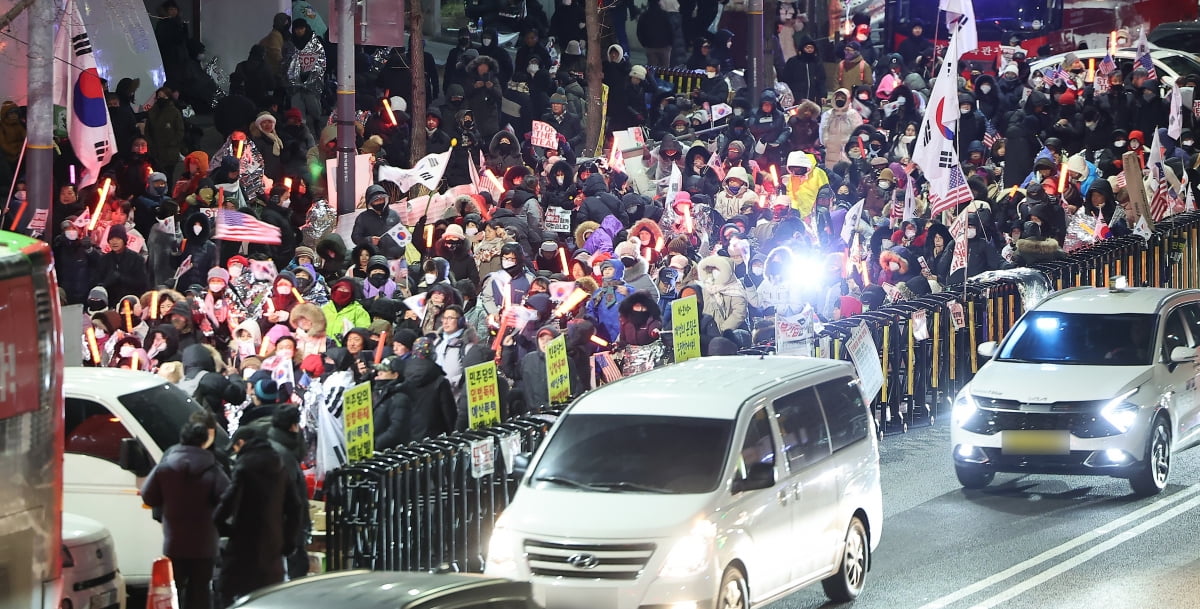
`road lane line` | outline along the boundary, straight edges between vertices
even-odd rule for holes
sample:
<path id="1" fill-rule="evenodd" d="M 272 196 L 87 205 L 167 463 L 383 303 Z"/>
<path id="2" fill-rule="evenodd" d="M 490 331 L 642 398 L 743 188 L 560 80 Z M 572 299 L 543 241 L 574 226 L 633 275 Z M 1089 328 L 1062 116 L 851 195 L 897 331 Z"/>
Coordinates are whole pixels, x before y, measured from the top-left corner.
<path id="1" fill-rule="evenodd" d="M 1172 504 L 1182 501 L 1200 492 L 1200 485 L 1195 485 L 1158 500 L 1133 512 L 1099 527 L 1004 570 L 923 605 L 918 609 L 941 609 L 990 587 L 994 586 L 1027 570 L 1132 523 L 1143 519 L 1153 513 L 1167 508 Z"/>
<path id="2" fill-rule="evenodd" d="M 973 606 L 972 609 L 990 609 L 1086 562 L 1091 559 L 1164 523 L 1195 508 L 1200 506 L 1200 497 L 1196 497 L 1133 528 L 1106 540 L 1071 558 L 1025 580 Z"/>

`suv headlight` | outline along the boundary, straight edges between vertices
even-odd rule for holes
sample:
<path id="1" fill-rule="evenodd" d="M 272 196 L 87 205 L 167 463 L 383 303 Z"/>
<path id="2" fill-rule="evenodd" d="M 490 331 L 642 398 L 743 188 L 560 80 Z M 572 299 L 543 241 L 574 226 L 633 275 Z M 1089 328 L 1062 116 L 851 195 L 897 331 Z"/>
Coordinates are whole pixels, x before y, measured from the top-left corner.
<path id="1" fill-rule="evenodd" d="M 699 574 L 708 565 L 716 532 L 716 525 L 707 519 L 701 519 L 696 522 L 689 533 L 675 542 L 660 571 L 660 576 L 672 578 L 690 577 Z"/>
<path id="2" fill-rule="evenodd" d="M 952 410 L 952 424 L 956 427 L 962 427 L 973 414 L 978 410 L 975 401 L 970 393 L 970 386 L 968 385 L 961 390 L 955 399 Z"/>
<path id="3" fill-rule="evenodd" d="M 507 529 L 497 525 L 493 530 L 490 537 L 486 559 L 486 570 L 488 574 L 503 577 L 511 577 L 515 576 L 517 568 L 516 562 L 517 558 L 516 546 L 518 541 L 517 535 Z"/>
<path id="4" fill-rule="evenodd" d="M 1101 411 L 1101 416 L 1114 427 L 1122 433 L 1127 432 L 1136 422 L 1140 409 L 1140 405 L 1125 401 L 1139 390 L 1136 388 L 1124 394 L 1115 398 L 1105 405 Z"/>

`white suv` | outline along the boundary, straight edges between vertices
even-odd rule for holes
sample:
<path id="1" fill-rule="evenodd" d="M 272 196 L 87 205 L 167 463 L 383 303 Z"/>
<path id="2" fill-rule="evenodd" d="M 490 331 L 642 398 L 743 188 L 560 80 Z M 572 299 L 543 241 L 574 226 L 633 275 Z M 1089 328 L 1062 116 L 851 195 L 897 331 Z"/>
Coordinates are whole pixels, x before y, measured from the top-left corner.
<path id="1" fill-rule="evenodd" d="M 850 601 L 860 593 L 883 527 L 877 438 L 851 364 L 829 360 L 781 357 L 716 357 L 669 366 L 606 385 L 582 397 L 564 412 L 530 465 L 512 504 L 503 512 L 491 537 L 485 573 L 532 582 L 536 602 L 557 609 L 709 608 L 742 609 L 766 603 L 820 580 L 828 596 L 839 601 Z"/>
<path id="2" fill-rule="evenodd" d="M 999 344 L 986 342 L 979 347 L 980 355 L 992 358 L 957 395 L 952 412 L 951 449 L 958 479 L 965 488 L 981 488 L 992 482 L 995 472 L 1082 474 L 1127 478 L 1137 495 L 1160 493 L 1167 483 L 1172 453 L 1195 444 L 1200 437 L 1200 395 L 1196 388 L 1196 354 L 1200 339 L 1200 290 L 1116 287 L 1112 288 L 1076 288 L 1055 293 L 1026 313 Z M 1123 278 L 1117 277 L 1113 286 L 1122 286 Z"/>

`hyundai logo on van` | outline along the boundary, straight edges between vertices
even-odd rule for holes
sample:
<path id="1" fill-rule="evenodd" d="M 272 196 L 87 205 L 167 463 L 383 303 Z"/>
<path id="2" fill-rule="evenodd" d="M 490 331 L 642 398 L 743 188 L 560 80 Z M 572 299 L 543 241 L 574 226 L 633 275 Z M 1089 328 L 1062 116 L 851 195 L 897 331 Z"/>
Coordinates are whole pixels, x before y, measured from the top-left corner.
<path id="1" fill-rule="evenodd" d="M 588 553 L 582 553 L 578 554 L 574 554 L 567 559 L 567 563 L 579 569 L 592 569 L 598 566 L 600 562 L 596 555 Z"/>

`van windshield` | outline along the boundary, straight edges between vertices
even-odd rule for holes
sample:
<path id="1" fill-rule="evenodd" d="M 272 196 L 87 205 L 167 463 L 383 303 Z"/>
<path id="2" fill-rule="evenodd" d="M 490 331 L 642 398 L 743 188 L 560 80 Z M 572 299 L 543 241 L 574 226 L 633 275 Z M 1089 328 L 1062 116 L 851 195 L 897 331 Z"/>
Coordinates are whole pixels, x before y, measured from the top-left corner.
<path id="1" fill-rule="evenodd" d="M 531 483 L 539 488 L 559 487 L 598 492 L 633 492 L 679 494 L 707 493 L 716 488 L 723 473 L 734 423 L 729 420 L 668 416 L 590 415 L 568 415 L 562 419 L 551 441 L 547 446 L 531 478 Z"/>
<path id="2" fill-rule="evenodd" d="M 1047 311 L 1035 311 L 1026 315 L 1013 330 L 1009 338 L 1005 340 L 998 355 L 997 360 L 1022 363 L 1090 365 L 1150 365 L 1154 341 L 1156 315 L 1150 314 L 1088 314 Z"/>
<path id="3" fill-rule="evenodd" d="M 132 415 L 164 452 L 178 442 L 180 430 L 194 412 L 202 412 L 202 407 L 185 394 L 181 389 L 169 383 L 165 383 L 156 387 L 118 396 L 118 400 Z M 215 437 L 214 446 L 220 451 L 227 451 L 229 446 L 229 438 L 226 432 L 218 426 Z"/>

